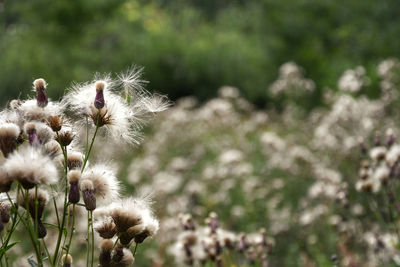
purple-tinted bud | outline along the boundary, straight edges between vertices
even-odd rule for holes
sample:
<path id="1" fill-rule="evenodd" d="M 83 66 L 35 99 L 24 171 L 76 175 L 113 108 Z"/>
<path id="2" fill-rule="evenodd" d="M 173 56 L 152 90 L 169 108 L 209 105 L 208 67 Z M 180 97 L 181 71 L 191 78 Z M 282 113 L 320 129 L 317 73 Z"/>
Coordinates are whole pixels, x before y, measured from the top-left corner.
<path id="1" fill-rule="evenodd" d="M 29 133 L 28 137 L 30 145 L 36 146 L 40 145 L 40 141 L 36 133 L 37 132 L 31 132 L 33 133 Z"/>
<path id="2" fill-rule="evenodd" d="M 104 91 L 104 86 L 105 86 L 104 82 L 97 82 L 96 85 L 96 95 L 94 103 L 94 106 L 98 109 L 100 109 L 104 107 L 105 103 L 103 89 Z"/>
<path id="3" fill-rule="evenodd" d="M 37 105 L 42 108 L 47 106 L 48 102 L 48 98 L 46 94 L 45 87 L 46 89 L 46 82 L 43 80 L 45 79 L 37 79 L 34 81 L 34 85 L 37 95 Z"/>
<path id="4" fill-rule="evenodd" d="M 75 204 L 79 202 L 80 198 L 80 194 L 78 182 L 72 182 L 74 183 L 70 183 L 69 200 L 69 202 Z"/>
<path id="5" fill-rule="evenodd" d="M 83 192 L 82 190 L 83 199 L 85 204 L 86 210 L 91 211 L 95 210 L 96 208 L 96 199 L 93 190 L 84 190 Z"/>

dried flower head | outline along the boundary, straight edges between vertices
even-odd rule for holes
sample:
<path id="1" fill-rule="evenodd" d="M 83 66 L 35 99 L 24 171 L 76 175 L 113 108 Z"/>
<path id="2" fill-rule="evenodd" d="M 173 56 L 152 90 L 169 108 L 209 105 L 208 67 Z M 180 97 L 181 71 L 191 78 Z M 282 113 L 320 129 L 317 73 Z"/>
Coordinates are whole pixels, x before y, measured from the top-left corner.
<path id="1" fill-rule="evenodd" d="M 111 253 L 114 245 L 112 241 L 108 239 L 101 241 L 100 249 L 99 262 L 100 266 L 104 267 L 112 265 L 111 264 Z"/>
<path id="2" fill-rule="evenodd" d="M 59 115 L 55 115 L 57 116 L 49 116 L 47 119 L 47 123 L 51 128 L 54 132 L 56 132 L 60 131 L 64 122 L 63 123 L 63 118 Z"/>
<path id="3" fill-rule="evenodd" d="M 114 222 L 110 219 L 112 218 L 107 218 L 99 222 L 97 222 L 94 226 L 95 230 L 99 233 L 100 237 L 104 238 L 105 239 L 110 239 L 114 237 L 117 232 L 116 226 Z"/>
<path id="4" fill-rule="evenodd" d="M 14 180 L 8 173 L 4 168 L 0 168 L 0 192 L 8 192 L 11 188 L 11 186 Z"/>
<path id="5" fill-rule="evenodd" d="M 58 180 L 58 173 L 56 168 L 54 164 L 50 158 L 42 153 L 41 150 L 31 146 L 23 147 L 16 151 L 12 153 L 4 163 L 4 168 L 5 170 L 11 178 L 17 180 L 26 189 L 32 188 L 36 185 L 41 184 L 55 184 Z"/>
<path id="6" fill-rule="evenodd" d="M 17 145 L 17 139 L 20 133 L 20 129 L 19 126 L 13 123 L 4 123 L 0 125 L 0 148 L 4 156 L 6 157 L 12 152 L 13 152 Z"/>
<path id="7" fill-rule="evenodd" d="M 76 169 L 80 169 L 82 168 L 84 155 L 82 153 L 75 151 L 69 151 L 67 156 L 68 160 L 68 168 L 71 170 Z"/>
<path id="8" fill-rule="evenodd" d="M 75 136 L 75 134 L 72 129 L 71 127 L 63 127 L 58 133 L 58 137 L 59 141 L 62 146 L 66 146 L 70 145 L 73 140 Z"/>

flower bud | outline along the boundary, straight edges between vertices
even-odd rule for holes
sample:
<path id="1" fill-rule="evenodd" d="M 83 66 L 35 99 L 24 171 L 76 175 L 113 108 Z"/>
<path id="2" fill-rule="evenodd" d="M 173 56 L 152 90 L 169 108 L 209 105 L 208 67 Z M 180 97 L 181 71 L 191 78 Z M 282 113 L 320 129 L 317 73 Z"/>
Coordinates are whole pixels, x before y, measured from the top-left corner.
<path id="1" fill-rule="evenodd" d="M 15 150 L 17 144 L 17 140 L 20 133 L 20 129 L 17 124 L 11 123 L 5 123 L 0 126 L 0 148 L 4 156 L 6 157 L 12 152 Z"/>
<path id="2" fill-rule="evenodd" d="M 48 97 L 47 97 L 45 89 L 47 85 L 44 79 L 40 78 L 38 79 L 37 79 L 33 82 L 37 95 L 37 104 L 38 106 L 43 108 L 47 106 L 48 102 Z"/>
<path id="3" fill-rule="evenodd" d="M 38 236 L 39 238 L 43 238 L 47 235 L 47 231 L 41 219 L 39 219 L 38 222 Z"/>
<path id="4" fill-rule="evenodd" d="M 70 189 L 68 197 L 70 203 L 71 203 L 75 204 L 79 202 L 80 198 L 79 184 L 80 176 L 81 176 L 80 171 L 76 170 L 72 170 L 68 173 L 68 177 L 70 185 Z"/>
<path id="5" fill-rule="evenodd" d="M 96 89 L 96 95 L 94 103 L 94 106 L 98 109 L 99 109 L 103 108 L 105 104 L 104 95 L 103 91 L 105 86 L 105 83 L 101 81 L 99 81 L 95 83 Z"/>
<path id="6" fill-rule="evenodd" d="M 81 185 L 80 185 L 84 202 L 85 204 L 86 210 L 91 211 L 95 210 L 96 208 L 96 199 L 94 193 L 93 183 L 89 180 L 85 179 L 81 181 Z"/>
<path id="7" fill-rule="evenodd" d="M 72 141 L 75 135 L 70 127 L 66 127 L 68 128 L 63 128 L 59 133 L 59 140 L 61 145 L 64 146 L 68 146 Z"/>

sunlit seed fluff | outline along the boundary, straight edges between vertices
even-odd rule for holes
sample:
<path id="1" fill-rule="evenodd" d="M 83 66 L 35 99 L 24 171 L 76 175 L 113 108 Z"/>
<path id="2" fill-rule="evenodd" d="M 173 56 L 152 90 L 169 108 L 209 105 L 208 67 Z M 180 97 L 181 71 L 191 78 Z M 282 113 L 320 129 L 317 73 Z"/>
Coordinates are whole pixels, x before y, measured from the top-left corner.
<path id="1" fill-rule="evenodd" d="M 135 97 L 135 101 L 129 103 L 119 94 L 113 91 L 115 87 L 110 79 L 106 77 L 105 81 L 107 85 L 103 91 L 104 99 L 106 100 L 104 106 L 100 109 L 96 108 L 94 101 L 96 97 L 95 83 L 81 85 L 74 88 L 63 98 L 63 103 L 71 108 L 77 114 L 81 114 L 82 112 L 90 118 L 93 124 L 103 128 L 109 138 L 114 141 L 119 143 L 123 142 L 131 144 L 138 144 L 141 138 L 140 134 L 140 130 L 143 124 L 148 122 L 141 117 L 146 110 L 143 102 L 140 101 L 145 94 L 140 94 Z M 82 124 L 86 124 L 86 118 L 82 116 L 81 120 Z"/>
<path id="2" fill-rule="evenodd" d="M 15 150 L 17 143 L 17 139 L 20 133 L 20 129 L 19 126 L 13 123 L 4 123 L 0 125 L 0 148 L 4 156 L 6 157 L 12 152 Z"/>
<path id="3" fill-rule="evenodd" d="M 45 123 L 50 116 L 56 116 L 60 114 L 63 109 L 63 105 L 57 102 L 49 102 L 47 106 L 43 107 L 38 107 L 36 99 L 28 99 L 30 100 L 23 101 L 19 107 L 16 110 L 21 116 L 25 121 L 36 121 L 43 122 Z"/>
<path id="4" fill-rule="evenodd" d="M 8 192 L 11 188 L 11 186 L 14 180 L 8 173 L 4 168 L 0 168 L 0 192 Z"/>
<path id="5" fill-rule="evenodd" d="M 52 160 L 47 156 L 42 153 L 41 150 L 31 146 L 21 147 L 18 151 L 13 152 L 5 162 L 4 167 L 5 170 L 11 178 L 16 180 L 20 182 L 22 186 L 26 189 L 32 188 L 36 185 L 41 184 L 45 184 L 47 185 L 56 183 L 58 180 L 58 172 Z"/>
<path id="6" fill-rule="evenodd" d="M 34 88 L 37 94 L 37 105 L 42 108 L 47 106 L 48 102 L 48 98 L 45 90 L 47 86 L 47 84 L 44 79 L 40 78 L 38 79 L 37 79 L 33 82 Z"/>
<path id="7" fill-rule="evenodd" d="M 142 209 L 137 206 L 137 200 L 131 198 L 127 198 L 129 199 L 120 200 L 115 206 L 111 212 L 111 217 L 116 225 L 118 233 L 126 232 L 130 227 L 138 225 L 142 223 Z"/>
<path id="8" fill-rule="evenodd" d="M 116 176 L 116 170 L 114 166 L 103 164 L 98 164 L 86 169 L 82 176 L 82 180 L 89 180 L 92 182 L 95 195 L 98 200 L 109 203 L 111 201 L 118 199 L 119 195 L 120 182 L 118 180 Z"/>
<path id="9" fill-rule="evenodd" d="M 18 109 L 21 106 L 22 102 L 20 99 L 14 99 L 10 101 L 9 106 L 12 110 Z"/>

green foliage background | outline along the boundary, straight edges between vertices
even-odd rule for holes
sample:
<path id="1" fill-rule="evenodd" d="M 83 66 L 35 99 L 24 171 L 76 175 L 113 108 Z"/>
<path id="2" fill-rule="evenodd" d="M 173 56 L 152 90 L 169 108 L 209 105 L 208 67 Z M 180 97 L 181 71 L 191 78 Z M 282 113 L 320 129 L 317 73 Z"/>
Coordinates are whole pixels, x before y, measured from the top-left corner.
<path id="1" fill-rule="evenodd" d="M 145 79 L 151 81 L 149 89 L 168 94 L 173 99 L 186 95 L 197 95 L 201 100 L 214 96 L 217 88 L 226 84 L 239 87 L 245 96 L 256 104 L 264 105 L 269 103 L 268 86 L 277 76 L 278 68 L 282 63 L 293 60 L 305 68 L 308 77 L 316 81 L 319 88 L 312 99 L 312 105 L 319 104 L 320 90 L 326 86 L 335 87 L 337 79 L 345 69 L 361 64 L 365 66 L 370 73 L 378 61 L 388 57 L 399 57 L 400 37 L 400 2 L 396 0 L 335 0 L 217 0 L 179 0 L 175 1 L 159 0 L 78 0 L 74 1 L 64 0 L 52 1 L 44 0 L 26 1 L 0 0 L 0 98 L 2 103 L 11 97 L 18 97 L 21 91 L 23 95 L 28 93 L 32 80 L 40 76 L 48 79 L 51 98 L 59 98 L 66 87 L 70 86 L 72 81 L 80 82 L 90 79 L 94 72 L 118 72 L 127 68 L 133 63 L 145 67 Z"/>

